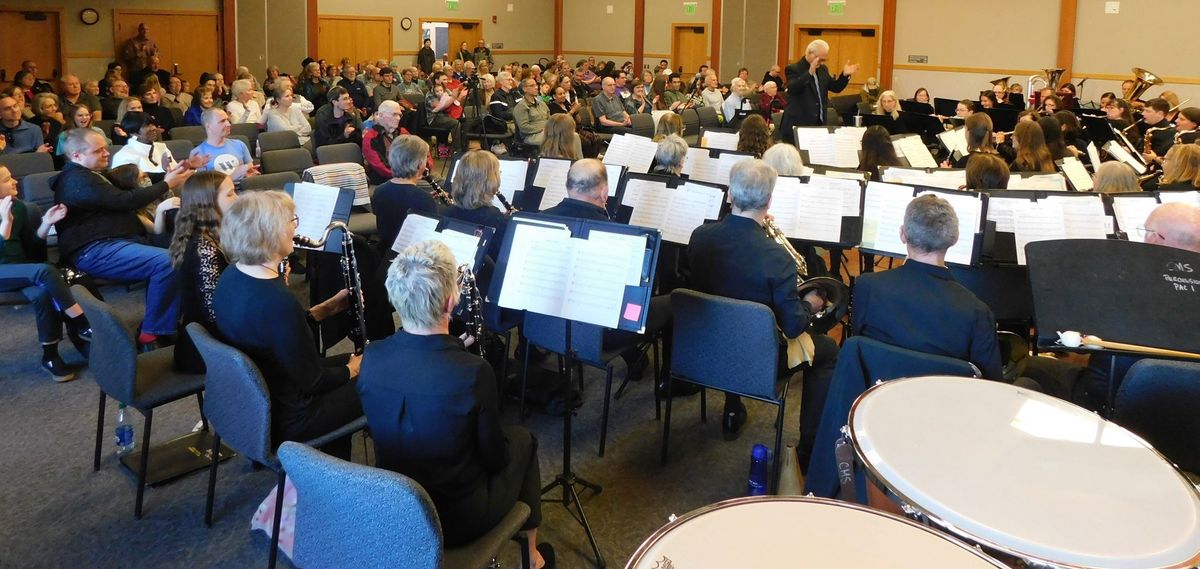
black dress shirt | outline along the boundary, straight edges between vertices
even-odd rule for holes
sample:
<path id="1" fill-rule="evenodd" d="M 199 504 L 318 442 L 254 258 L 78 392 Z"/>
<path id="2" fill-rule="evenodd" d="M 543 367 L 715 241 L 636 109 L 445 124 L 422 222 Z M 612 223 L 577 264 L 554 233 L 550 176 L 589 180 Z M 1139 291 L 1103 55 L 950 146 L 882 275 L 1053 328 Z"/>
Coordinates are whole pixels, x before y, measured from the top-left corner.
<path id="1" fill-rule="evenodd" d="M 607 210 L 589 202 L 568 197 L 558 204 L 541 212 L 543 214 L 582 219 L 589 220 L 610 221 Z"/>
<path id="2" fill-rule="evenodd" d="M 797 63 L 788 66 L 786 71 L 788 103 L 784 113 L 781 127 L 784 140 L 791 142 L 794 137 L 791 129 L 795 126 L 824 126 L 826 109 L 829 105 L 828 92 L 841 93 L 849 83 L 849 76 L 839 75 L 836 79 L 832 77 L 827 66 L 821 64 L 813 75 L 809 73 L 809 63 L 803 59 Z"/>
<path id="3" fill-rule="evenodd" d="M 379 186 L 371 198 L 371 203 L 377 219 L 380 255 L 386 259 L 392 258 L 391 248 L 407 216 L 411 212 L 438 215 L 439 208 L 430 193 L 415 185 L 389 181 Z"/>

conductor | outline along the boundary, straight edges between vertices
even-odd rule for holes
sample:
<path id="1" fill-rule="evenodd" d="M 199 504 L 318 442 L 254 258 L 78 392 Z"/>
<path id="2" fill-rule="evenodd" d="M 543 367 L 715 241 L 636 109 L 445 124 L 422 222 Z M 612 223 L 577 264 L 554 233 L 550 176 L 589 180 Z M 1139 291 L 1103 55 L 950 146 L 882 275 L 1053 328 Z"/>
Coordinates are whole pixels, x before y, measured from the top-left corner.
<path id="1" fill-rule="evenodd" d="M 781 128 L 783 140 L 794 144 L 793 126 L 824 126 L 826 119 L 826 109 L 828 105 L 828 92 L 839 93 L 847 87 L 850 76 L 858 70 L 858 65 L 847 62 L 839 76 L 835 80 L 825 63 L 830 49 L 827 42 L 819 39 L 809 43 L 806 49 L 804 59 L 786 68 L 788 104 L 784 112 Z"/>

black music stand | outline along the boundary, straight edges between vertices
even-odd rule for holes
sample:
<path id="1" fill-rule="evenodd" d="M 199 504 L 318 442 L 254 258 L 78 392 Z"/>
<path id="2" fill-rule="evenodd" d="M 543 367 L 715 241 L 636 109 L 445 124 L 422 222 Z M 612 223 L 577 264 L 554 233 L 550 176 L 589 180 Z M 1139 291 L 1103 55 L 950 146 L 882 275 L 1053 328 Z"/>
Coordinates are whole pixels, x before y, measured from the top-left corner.
<path id="1" fill-rule="evenodd" d="M 983 112 L 989 116 L 993 123 L 993 132 L 1014 132 L 1018 119 L 1019 112 L 1014 109 L 991 108 L 993 109 L 984 109 Z"/>
<path id="2" fill-rule="evenodd" d="M 1141 353 L 1105 348 L 1069 348 L 1057 344 L 1057 332 L 1070 330 L 1112 341 L 1192 352 L 1200 345 L 1200 328 L 1195 325 L 1200 309 L 1200 254 L 1180 249 L 1119 240 L 1054 240 L 1030 243 L 1025 247 L 1037 325 L 1037 345 L 1044 351 L 1066 351 L 1108 356 L 1115 362 L 1118 356 L 1148 357 Z M 1119 383 L 1114 365 L 1110 367 L 1106 414 L 1111 415 Z"/>
<path id="3" fill-rule="evenodd" d="M 934 106 L 937 115 L 948 117 L 955 117 L 959 100 L 955 100 L 942 98 L 934 98 Z"/>
<path id="4" fill-rule="evenodd" d="M 914 100 L 905 99 L 899 101 L 902 110 L 912 113 L 917 113 L 927 115 L 935 115 L 935 110 L 931 104 L 925 103 L 921 103 Z"/>
<path id="5" fill-rule="evenodd" d="M 888 131 L 890 135 L 906 134 L 909 132 L 904 123 L 900 120 L 896 119 L 889 115 L 866 114 L 862 115 L 862 123 L 864 127 L 877 126 L 882 126 Z"/>
<path id="6" fill-rule="evenodd" d="M 645 241 L 640 272 L 636 284 L 623 284 L 622 299 L 615 329 L 637 332 L 644 331 L 653 288 L 655 267 L 662 239 L 658 230 L 630 226 L 614 223 L 543 215 L 533 215 L 518 213 L 510 220 L 496 265 L 492 286 L 493 296 L 501 307 L 528 311 L 564 319 L 564 356 L 565 381 L 569 385 L 575 364 L 572 331 L 575 320 L 566 317 L 565 310 L 535 308 L 511 303 L 504 293 L 506 286 L 538 288 L 539 284 L 523 285 L 523 276 L 511 271 L 516 265 L 509 262 L 515 240 L 522 231 L 534 227 L 546 227 L 549 222 L 569 229 L 572 239 L 589 239 L 593 232 L 643 237 Z M 563 489 L 559 501 L 583 527 L 593 551 L 598 569 L 604 569 L 606 563 L 600 551 L 580 500 L 576 484 L 597 493 L 602 492 L 602 487 L 577 475 L 571 467 L 572 418 L 576 411 L 568 406 L 563 415 L 563 471 L 555 477 L 554 481 L 542 488 L 543 495 L 557 488 Z M 558 274 L 565 272 L 569 275 L 566 281 L 571 282 L 580 264 L 587 264 L 590 260 L 584 259 L 578 262 L 551 268 Z M 583 323 L 610 328 L 609 323 L 579 320 Z"/>

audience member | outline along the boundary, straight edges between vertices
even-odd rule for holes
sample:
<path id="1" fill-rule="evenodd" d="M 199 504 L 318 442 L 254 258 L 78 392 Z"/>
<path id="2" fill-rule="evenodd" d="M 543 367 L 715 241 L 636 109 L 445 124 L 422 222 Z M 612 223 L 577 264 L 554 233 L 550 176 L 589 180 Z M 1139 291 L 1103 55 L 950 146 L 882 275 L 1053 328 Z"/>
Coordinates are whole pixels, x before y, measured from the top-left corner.
<path id="1" fill-rule="evenodd" d="M 513 116 L 517 131 L 522 138 L 522 142 L 532 145 L 541 145 L 545 138 L 544 130 L 550 117 L 549 106 L 538 97 L 538 86 L 535 79 L 527 78 L 522 81 L 523 98 L 513 107 Z M 572 123 L 572 134 L 575 127 Z"/>
<path id="2" fill-rule="evenodd" d="M 259 102 L 253 98 L 255 93 L 251 80 L 245 79 L 240 79 L 234 81 L 231 87 L 232 99 L 229 103 L 225 105 L 225 110 L 233 124 L 259 124 L 263 122 L 263 112 Z"/>
<path id="3" fill-rule="evenodd" d="M 139 23 L 136 36 L 125 41 L 122 46 L 121 57 L 124 68 L 131 71 L 144 69 L 149 65 L 153 56 L 158 54 L 159 49 L 155 41 L 149 38 L 149 26 L 144 23 Z"/>
<path id="4" fill-rule="evenodd" d="M 83 92 L 80 80 L 77 76 L 68 74 L 63 76 L 61 80 L 62 91 L 58 98 L 58 108 L 65 109 L 71 105 L 78 104 L 82 104 L 86 106 L 92 114 L 92 120 L 97 121 L 102 120 L 102 108 L 98 98 L 91 94 Z"/>
<path id="5" fill-rule="evenodd" d="M 330 144 L 347 143 L 361 144 L 362 138 L 362 121 L 358 114 L 355 101 L 349 91 L 340 85 L 330 89 L 329 94 L 330 102 L 318 109 L 314 116 L 315 126 L 313 130 L 314 148 Z"/>
<path id="6" fill-rule="evenodd" d="M 231 131 L 231 124 L 227 115 L 222 109 L 211 108 L 203 112 L 202 121 L 206 134 L 206 140 L 191 151 L 189 161 L 207 156 L 208 160 L 201 168 L 205 170 L 215 170 L 229 176 L 236 182 L 240 182 L 244 177 L 258 173 L 257 167 L 253 162 L 253 158 L 247 146 L 240 140 L 228 138 Z"/>

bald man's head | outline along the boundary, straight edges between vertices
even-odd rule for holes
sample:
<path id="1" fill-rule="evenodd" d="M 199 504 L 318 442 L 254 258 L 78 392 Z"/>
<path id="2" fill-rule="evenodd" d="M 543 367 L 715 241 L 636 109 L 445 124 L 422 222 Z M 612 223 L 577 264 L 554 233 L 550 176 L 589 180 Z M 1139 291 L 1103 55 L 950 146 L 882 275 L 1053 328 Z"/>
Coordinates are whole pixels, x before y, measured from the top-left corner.
<path id="1" fill-rule="evenodd" d="M 594 159 L 583 159 L 575 162 L 568 171 L 566 186 L 570 198 L 572 198 L 597 204 L 601 207 L 605 205 L 608 194 L 608 184 L 606 168 L 601 161 Z"/>
<path id="2" fill-rule="evenodd" d="M 1167 203 L 1159 206 L 1152 211 L 1145 223 L 1145 227 L 1148 232 L 1145 242 L 1167 246 L 1200 253 L 1200 208 L 1186 203 Z"/>

